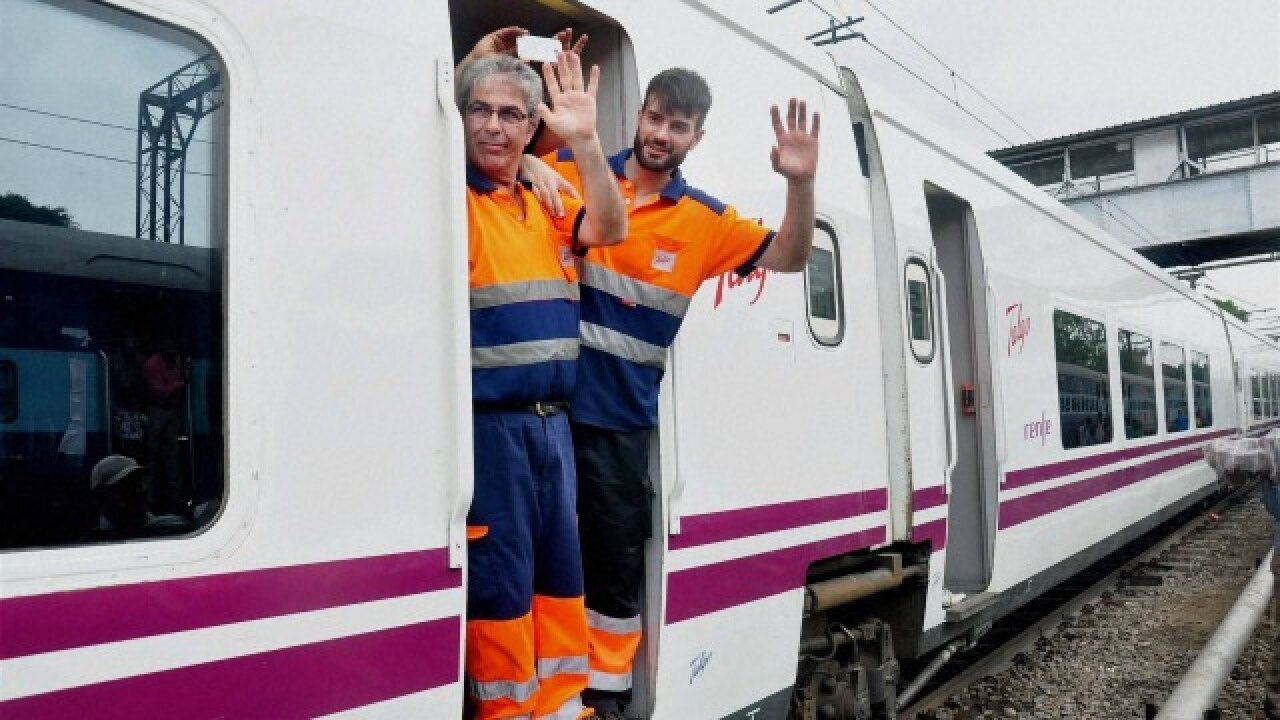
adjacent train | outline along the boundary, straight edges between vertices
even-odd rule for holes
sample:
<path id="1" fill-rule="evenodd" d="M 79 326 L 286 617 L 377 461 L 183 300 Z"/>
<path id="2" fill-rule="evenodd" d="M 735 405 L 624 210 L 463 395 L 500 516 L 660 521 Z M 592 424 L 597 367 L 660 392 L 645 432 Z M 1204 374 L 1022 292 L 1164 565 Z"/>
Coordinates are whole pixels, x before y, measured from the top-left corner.
<path id="1" fill-rule="evenodd" d="M 685 166 L 692 183 L 771 224 L 782 217 L 782 182 L 769 171 L 769 105 L 795 94 L 823 115 L 816 244 L 806 273 L 717 277 L 697 294 L 667 367 L 654 446 L 655 536 L 648 546 L 644 644 L 635 677 L 638 714 L 651 719 L 889 717 L 905 678 L 900 661 L 979 636 L 992 622 L 1083 566 L 1216 490 L 1199 449 L 1207 440 L 1280 426 L 1280 349 L 1020 179 L 816 49 L 773 38 L 763 9 L 694 0 L 477 0 L 286 4 L 230 0 L 17 0 L 7 33 L 61 42 L 0 42 L 0 62 L 27 78 L 59 71 L 42 53 L 105 53 L 86 90 L 136 108 L 138 90 L 194 58 L 213 58 L 222 104 L 206 117 L 208 173 L 187 246 L 158 245 L 106 230 L 0 224 L 0 487 L 5 521 L 0 579 L 0 717 L 462 717 L 467 511 L 471 493 L 470 389 L 463 152 L 451 67 L 485 31 L 516 23 L 544 35 L 569 25 L 591 34 L 586 60 L 601 65 L 600 130 L 608 151 L 628 146 L 645 79 L 671 64 L 697 68 L 717 91 L 705 138 Z M 149 351 L 168 337 L 194 361 L 184 405 L 183 466 L 197 499 L 218 502 L 195 533 L 92 543 L 83 533 L 95 519 L 87 472 L 131 432 L 112 420 L 124 407 L 128 353 Z M 72 173 L 53 188 L 134 209 L 133 176 L 121 187 Z"/>

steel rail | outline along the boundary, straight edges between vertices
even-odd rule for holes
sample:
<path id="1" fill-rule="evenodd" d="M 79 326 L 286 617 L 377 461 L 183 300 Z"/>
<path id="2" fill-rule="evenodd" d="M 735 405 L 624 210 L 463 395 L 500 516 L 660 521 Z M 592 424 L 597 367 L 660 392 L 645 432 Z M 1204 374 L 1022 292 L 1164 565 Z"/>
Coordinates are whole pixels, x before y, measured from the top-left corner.
<path id="1" fill-rule="evenodd" d="M 1151 562 L 1171 547 L 1201 527 L 1203 519 L 1211 513 L 1221 510 L 1253 492 L 1256 483 L 1246 483 L 1241 486 L 1134 558 L 1128 561 L 1011 639 L 989 653 L 983 658 L 908 707 L 899 709 L 898 716 L 902 718 L 915 718 L 917 714 L 937 708 L 954 695 L 984 678 L 1004 670 L 1018 654 L 1029 651 L 1041 637 L 1049 637 L 1063 621 L 1097 599 L 1102 594 L 1112 589 L 1121 576 L 1137 567 Z"/>

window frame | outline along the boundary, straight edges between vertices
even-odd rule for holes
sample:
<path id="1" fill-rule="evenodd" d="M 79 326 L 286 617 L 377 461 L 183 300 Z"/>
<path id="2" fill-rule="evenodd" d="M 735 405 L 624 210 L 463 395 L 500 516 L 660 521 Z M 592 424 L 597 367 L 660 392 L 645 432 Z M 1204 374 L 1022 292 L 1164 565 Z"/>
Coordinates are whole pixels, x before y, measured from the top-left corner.
<path id="1" fill-rule="evenodd" d="M 1100 183 L 1105 179 L 1125 177 L 1136 174 L 1136 165 L 1134 147 L 1134 138 L 1130 136 L 1121 136 L 1108 139 L 1074 145 L 1067 146 L 1065 150 L 1066 165 L 1065 174 L 1070 182 L 1091 182 Z M 1127 149 L 1123 152 L 1127 153 L 1129 167 L 1125 170 L 1100 174 L 1093 174 L 1081 176 L 1076 175 L 1076 166 L 1071 156 L 1074 151 L 1080 151 L 1085 152 L 1108 145 L 1114 146 L 1122 143 L 1127 144 Z M 1116 150 L 1117 155 L 1123 151 Z"/>
<path id="2" fill-rule="evenodd" d="M 1124 367 L 1121 353 L 1120 333 L 1124 332 L 1144 338 L 1149 343 L 1152 360 L 1151 368 L 1152 372 L 1151 380 L 1152 400 L 1153 406 L 1156 412 L 1155 429 L 1152 433 L 1129 437 L 1125 427 L 1125 440 L 1141 441 L 1159 435 L 1161 426 L 1160 402 L 1160 395 L 1157 389 L 1158 368 L 1157 345 L 1155 334 L 1145 329 L 1141 329 L 1135 326 L 1117 323 L 1116 328 L 1116 341 L 1117 365 L 1120 371 L 1120 416 L 1123 427 L 1125 412 L 1127 408 L 1124 397 Z"/>
<path id="3" fill-rule="evenodd" d="M 1112 445 L 1117 439 L 1115 424 L 1115 398 L 1112 385 L 1114 378 L 1111 372 L 1113 366 L 1112 357 L 1111 335 L 1108 323 L 1102 314 L 1086 312 L 1081 309 L 1060 304 L 1050 304 L 1050 325 L 1053 335 L 1053 368 L 1055 399 L 1059 432 L 1059 442 L 1063 452 L 1074 452 Z M 1056 329 L 1057 327 L 1056 317 L 1059 312 L 1101 326 L 1107 368 L 1102 386 L 1106 388 L 1106 414 L 1110 421 L 1110 436 L 1104 440 L 1096 443 L 1067 447 L 1066 442 L 1068 436 L 1062 414 L 1062 389 L 1058 367 L 1060 363 Z M 1112 324 L 1119 330 L 1118 324 Z M 1088 368 L 1083 369 L 1098 372 Z"/>
<path id="4" fill-rule="evenodd" d="M 105 5 L 98 0 L 77 0 L 67 11 L 73 15 L 97 20 L 79 8 L 131 15 L 129 25 L 141 37 L 157 37 L 151 30 L 180 33 L 211 56 L 223 78 L 223 110 L 209 121 L 218 125 L 217 134 L 223 147 L 214 157 L 215 179 L 210 201 L 210 248 L 220 251 L 210 279 L 218 294 L 217 350 L 208 359 L 218 363 L 222 381 L 217 385 L 222 408 L 221 423 L 216 429 L 221 435 L 220 464 L 222 488 L 219 506 L 211 517 L 187 534 L 104 541 L 21 546 L 0 549 L 0 582 L 16 582 L 76 575 L 128 572 L 150 573 L 155 568 L 197 562 L 213 557 L 242 541 L 250 532 L 256 512 L 259 482 L 255 473 L 234 472 L 233 464 L 260 462 L 257 453 L 242 446 L 233 454 L 231 440 L 233 397 L 229 377 L 237 371 L 231 361 L 233 303 L 230 282 L 233 243 L 252 241 L 252 232 L 232 232 L 232 227 L 244 227 L 248 210 L 242 193 L 234 192 L 232 178 L 243 176 L 249 158 L 261 150 L 246 122 L 233 120 L 233 107 L 253 108 L 262 94 L 253 73 L 242 71 L 252 65 L 252 55 L 239 37 L 228 32 L 229 24 L 219 22 L 221 15 L 182 6 L 160 10 L 133 0 L 119 0 Z"/>
<path id="5" fill-rule="evenodd" d="M 1213 411 L 1213 394 L 1212 371 L 1213 364 L 1211 353 L 1206 350 L 1199 350 L 1192 346 L 1188 346 L 1189 359 L 1187 371 L 1189 378 L 1190 418 L 1193 422 L 1198 416 L 1201 408 L 1195 394 L 1197 381 L 1195 375 L 1195 363 L 1197 356 L 1204 357 L 1207 377 L 1203 384 L 1207 387 L 1209 422 L 1202 426 L 1192 422 L 1189 427 L 1193 431 L 1214 426 L 1216 421 Z"/>
<path id="6" fill-rule="evenodd" d="M 1190 397 L 1191 381 L 1188 344 L 1177 339 L 1160 336 L 1158 346 L 1159 374 L 1160 380 L 1162 421 L 1161 434 L 1168 435 L 1180 434 L 1193 429 L 1190 412 L 1192 406 Z M 1164 373 L 1164 361 L 1162 355 L 1163 349 L 1166 345 L 1180 350 L 1182 354 L 1184 397 L 1188 413 L 1188 425 L 1186 429 L 1180 430 L 1169 430 L 1169 424 L 1171 420 L 1168 416 L 1168 401 L 1165 383 L 1167 379 Z"/>
<path id="7" fill-rule="evenodd" d="M 1201 164 L 1216 158 L 1232 157 L 1245 154 L 1258 146 L 1258 136 L 1256 116 L 1258 111 L 1245 111 L 1183 124 L 1180 128 L 1180 133 L 1184 151 L 1188 160 L 1194 163 Z M 1214 154 L 1207 154 L 1198 158 L 1193 154 L 1187 133 L 1188 129 L 1194 131 L 1201 128 L 1237 121 L 1248 118 L 1250 127 L 1250 145 L 1236 148 Z"/>
<path id="8" fill-rule="evenodd" d="M 815 223 L 814 249 L 827 250 L 819 245 L 817 232 L 823 233 L 831 242 L 833 292 L 835 296 L 836 320 L 816 316 L 813 311 L 810 267 L 806 264 L 804 275 L 806 318 L 810 337 L 819 347 L 834 348 L 842 343 L 847 325 L 844 299 L 841 257 L 839 237 L 832 222 L 819 216 Z M 823 323 L 834 323 L 833 332 L 827 333 L 821 332 L 820 328 Z M 815 320 L 820 324 L 815 326 Z"/>
<path id="9" fill-rule="evenodd" d="M 913 357 L 920 366 L 929 366 L 937 356 L 938 332 L 934 300 L 935 290 L 932 273 L 927 260 L 920 255 L 910 254 L 903 265 L 903 286 L 905 335 Z M 912 268 L 916 268 L 923 273 L 925 286 L 925 310 L 928 315 L 927 329 L 929 330 L 929 352 L 923 357 L 917 352 L 916 343 L 925 341 L 916 340 L 912 332 L 912 319 L 909 286 L 910 278 L 909 273 Z"/>

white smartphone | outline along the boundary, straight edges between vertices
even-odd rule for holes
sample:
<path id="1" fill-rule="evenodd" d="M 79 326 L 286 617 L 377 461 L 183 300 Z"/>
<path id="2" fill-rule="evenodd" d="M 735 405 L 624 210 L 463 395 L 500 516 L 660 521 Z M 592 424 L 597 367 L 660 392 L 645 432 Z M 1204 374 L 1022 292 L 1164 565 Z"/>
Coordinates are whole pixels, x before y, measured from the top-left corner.
<path id="1" fill-rule="evenodd" d="M 534 61 L 552 63 L 556 61 L 557 53 L 561 51 L 562 47 L 560 42 L 553 38 L 528 35 L 517 37 L 517 54 L 520 59 Z"/>

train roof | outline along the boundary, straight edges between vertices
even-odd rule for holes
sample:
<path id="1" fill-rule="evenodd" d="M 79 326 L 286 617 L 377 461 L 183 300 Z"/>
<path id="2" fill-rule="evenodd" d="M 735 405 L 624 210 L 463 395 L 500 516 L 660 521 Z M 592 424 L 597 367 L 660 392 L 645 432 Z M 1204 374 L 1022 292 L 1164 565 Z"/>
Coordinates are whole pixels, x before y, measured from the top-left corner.
<path id="1" fill-rule="evenodd" d="M 3 248 L 3 262 L 0 269 L 200 292 L 220 291 L 218 252 L 210 248 L 176 245 L 110 234 L 0 219 L 0 244 Z"/>

